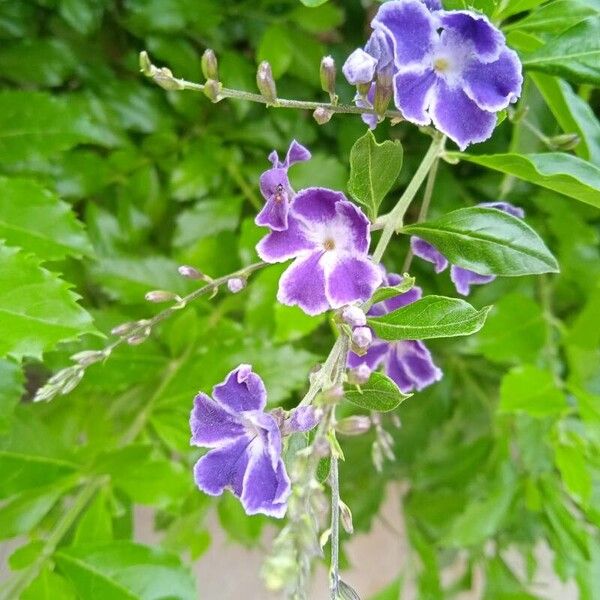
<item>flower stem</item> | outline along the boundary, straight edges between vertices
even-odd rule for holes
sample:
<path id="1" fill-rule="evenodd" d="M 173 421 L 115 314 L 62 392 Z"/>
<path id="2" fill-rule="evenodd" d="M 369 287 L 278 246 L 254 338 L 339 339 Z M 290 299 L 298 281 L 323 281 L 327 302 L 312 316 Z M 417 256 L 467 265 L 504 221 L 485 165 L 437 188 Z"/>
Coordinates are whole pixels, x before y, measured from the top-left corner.
<path id="1" fill-rule="evenodd" d="M 439 156 L 434 162 L 428 174 L 424 194 L 423 199 L 417 219 L 417 223 L 422 222 L 426 218 L 432 198 L 432 195 L 439 165 Z M 413 256 L 412 250 L 409 247 L 402 269 L 402 273 L 406 273 L 410 268 L 412 262 Z"/>
<path id="2" fill-rule="evenodd" d="M 217 101 L 226 98 L 239 99 L 264 104 L 278 108 L 288 108 L 314 111 L 318 107 L 334 113 L 377 115 L 376 111 L 372 108 L 363 108 L 353 105 L 337 104 L 322 102 L 306 101 L 278 98 L 272 101 L 257 93 L 221 87 L 218 93 Z M 175 77 L 166 69 L 151 65 L 149 70 L 146 74 L 160 86 L 170 90 L 188 90 L 200 92 L 204 92 L 206 85 Z M 388 110 L 383 116 L 397 121 L 404 120 L 400 111 Z"/>
<path id="3" fill-rule="evenodd" d="M 331 507 L 331 551 L 330 574 L 330 596 L 331 600 L 338 600 L 339 592 L 339 503 L 340 499 L 339 488 L 339 479 L 338 458 L 336 454 L 332 452 L 330 464 Z"/>
<path id="4" fill-rule="evenodd" d="M 373 259 L 376 263 L 380 262 L 394 232 L 402 226 L 405 213 L 418 191 L 423 182 L 443 151 L 445 141 L 445 137 L 441 136 L 435 136 L 419 167 L 404 192 L 401 196 L 397 203 L 387 216 L 381 237 L 373 254 Z"/>

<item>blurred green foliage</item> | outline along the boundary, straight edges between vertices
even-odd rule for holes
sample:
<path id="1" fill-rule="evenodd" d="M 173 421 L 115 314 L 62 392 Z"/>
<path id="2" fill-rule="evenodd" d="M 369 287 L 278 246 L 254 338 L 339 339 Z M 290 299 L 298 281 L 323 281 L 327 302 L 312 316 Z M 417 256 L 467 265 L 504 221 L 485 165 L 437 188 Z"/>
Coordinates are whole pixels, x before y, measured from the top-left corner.
<path id="1" fill-rule="evenodd" d="M 256 63 L 269 59 L 283 98 L 322 99 L 317 65 L 324 54 L 332 54 L 338 62 L 365 40 L 370 12 L 357 0 L 338 2 L 279 0 L 24 0 L 0 2 L 0 328 L 0 538 L 18 537 L 23 544 L 10 556 L 11 588 L 24 599 L 197 597 L 188 565 L 211 545 L 206 516 L 216 509 L 223 529 L 240 544 L 257 545 L 265 518 L 246 517 L 230 496 L 210 499 L 195 490 L 190 471 L 198 452 L 189 448 L 188 414 L 196 391 L 208 390 L 239 362 L 252 363 L 265 380 L 271 404 L 292 407 L 306 385 L 308 372 L 329 350 L 332 335 L 324 318 L 312 318 L 275 302 L 279 265 L 255 274 L 243 294 L 201 300 L 167 322 L 142 346 L 121 348 L 103 364 L 92 365 L 75 391 L 48 404 L 30 404 L 32 393 L 75 352 L 104 346 L 106 333 L 121 322 L 150 316 L 157 308 L 142 301 L 148 289 L 190 291 L 194 285 L 177 275 L 178 264 L 192 264 L 214 277 L 255 261 L 254 245 L 261 234 L 252 221 L 262 201 L 256 184 L 271 149 L 284 152 L 293 137 L 312 149 L 314 159 L 291 170 L 293 186 L 323 185 L 347 191 L 350 149 L 365 128 L 359 117 L 339 115 L 320 128 L 307 113 L 273 109 L 234 100 L 213 105 L 199 93 L 162 91 L 138 74 L 137 55 L 143 49 L 179 76 L 200 81 L 200 57 L 205 46 L 216 49 L 223 84 L 253 91 Z M 600 126 L 593 112 L 594 57 L 599 6 L 594 1 L 478 0 L 472 4 L 503 22 L 510 40 L 532 68 L 521 104 L 529 108 L 528 118 L 547 134 L 579 133 L 577 170 L 540 188 L 512 177 L 541 181 L 520 171 L 524 159 L 472 158 L 475 163 L 441 164 L 433 199 L 432 216 L 500 197 L 519 205 L 560 261 L 561 275 L 501 279 L 474 292 L 474 306 L 495 305 L 482 332 L 464 341 L 440 340 L 430 344 L 445 379 L 400 405 L 401 429 L 382 419 L 394 438 L 396 458 L 378 474 L 371 463 L 372 435 L 343 439 L 342 498 L 353 510 L 355 530 L 367 531 L 391 481 L 408 482 L 402 506 L 412 549 L 420 599 L 449 598 L 472 586 L 476 570 L 484 573 L 485 599 L 534 598 L 535 544 L 544 540 L 553 549 L 556 574 L 576 581 L 582 600 L 597 598 L 600 575 L 600 238 L 598 210 L 574 198 L 599 205 Z M 388 208 L 414 172 L 427 142 L 412 125 L 379 126 L 375 138 L 401 140 L 405 165 L 382 206 Z M 524 127 L 505 120 L 490 141 L 475 148 L 476 154 L 539 153 L 548 149 Z M 162 549 L 144 547 L 133 542 L 133 507 L 138 504 L 153 506 Z M 414 261 L 411 272 L 427 293 L 453 293 L 446 275 L 434 276 L 428 265 Z M 557 57 L 574 34 L 570 27 L 584 28 L 589 57 L 574 64 Z M 407 249 L 406 237 L 395 240 L 385 261 L 391 271 L 401 271 Z M 460 557 L 466 557 L 464 577 L 443 586 L 440 573 Z M 508 548 L 524 557 L 524 572 L 516 574 L 505 559 Z M 340 81 L 338 94 L 349 102 L 354 91 Z M 398 597 L 397 581 L 377 598 Z M 415 221 L 419 205 L 411 207 L 407 222 Z"/>

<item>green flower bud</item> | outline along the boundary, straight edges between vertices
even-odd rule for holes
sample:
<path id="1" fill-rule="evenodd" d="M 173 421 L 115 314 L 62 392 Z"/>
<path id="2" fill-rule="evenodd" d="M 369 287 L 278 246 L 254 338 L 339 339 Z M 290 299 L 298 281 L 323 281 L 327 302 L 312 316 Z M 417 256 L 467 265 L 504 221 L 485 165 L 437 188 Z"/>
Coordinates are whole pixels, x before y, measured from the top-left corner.
<path id="1" fill-rule="evenodd" d="M 256 78 L 257 86 L 262 96 L 267 100 L 268 104 L 275 105 L 277 102 L 277 91 L 270 64 L 266 61 L 262 61 L 258 66 Z"/>
<path id="2" fill-rule="evenodd" d="M 212 79 L 213 80 L 218 81 L 218 62 L 215 54 L 213 50 L 208 47 L 204 52 L 201 61 L 201 66 L 202 72 L 206 80 Z"/>

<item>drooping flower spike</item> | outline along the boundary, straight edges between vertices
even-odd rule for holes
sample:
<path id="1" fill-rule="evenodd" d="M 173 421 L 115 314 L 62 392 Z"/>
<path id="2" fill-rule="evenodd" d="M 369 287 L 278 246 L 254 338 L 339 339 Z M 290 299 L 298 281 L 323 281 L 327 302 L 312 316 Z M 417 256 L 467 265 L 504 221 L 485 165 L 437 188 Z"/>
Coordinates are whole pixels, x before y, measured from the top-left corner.
<path id="1" fill-rule="evenodd" d="M 259 185 L 262 194 L 267 202 L 255 218 L 256 225 L 267 227 L 273 230 L 281 231 L 287 229 L 289 206 L 294 193 L 291 187 L 288 177 L 288 170 L 293 164 L 309 160 L 311 156 L 310 151 L 293 139 L 289 147 L 284 162 L 280 161 L 277 151 L 271 152 L 268 157 L 273 166 L 260 176 Z"/>
<path id="2" fill-rule="evenodd" d="M 282 448 L 282 438 L 278 422 L 273 415 L 264 412 L 266 401 L 266 389 L 260 376 L 253 372 L 250 365 L 242 364 L 228 374 L 224 381 L 213 388 L 212 397 L 200 392 L 196 397 L 190 419 L 192 445 L 211 448 L 209 452 L 199 459 L 194 468 L 194 478 L 199 488 L 207 494 L 215 496 L 221 495 L 225 489 L 230 489 L 241 501 L 245 511 L 248 515 L 260 513 L 279 518 L 284 516 L 290 491 L 290 481 L 281 456 Z M 313 413 L 304 412 L 286 421 L 286 433 L 309 430 L 317 423 Z"/>
<path id="3" fill-rule="evenodd" d="M 420 125 L 433 124 L 463 149 L 472 143 L 484 141 L 490 137 L 496 124 L 496 113 L 518 99 L 523 81 L 521 65 L 517 54 L 506 46 L 503 34 L 483 15 L 467 11 L 451 11 L 437 10 L 437 3 L 424 3 L 419 0 L 393 0 L 382 5 L 372 22 L 374 33 L 380 39 L 386 39 L 393 52 L 394 73 L 394 102 L 407 120 Z M 375 60 L 374 73 L 379 65 L 380 57 L 369 53 L 365 46 L 365 53 Z M 362 72 L 366 73 L 367 59 L 363 56 Z M 362 55 L 356 55 L 352 64 L 359 64 L 357 58 Z"/>
<path id="4" fill-rule="evenodd" d="M 483 275 L 456 265 L 452 265 L 450 271 L 450 277 L 458 293 L 465 296 L 469 295 L 471 285 L 480 285 L 489 283 L 495 280 L 495 275 Z M 431 244 L 413 235 L 410 240 L 412 253 L 418 257 L 434 264 L 436 273 L 440 273 L 448 267 L 449 263 L 445 256 L 441 253 Z M 523 209 L 504 202 L 490 202 L 477 204 L 479 207 L 488 208 L 493 208 L 507 213 L 518 218 L 524 218 L 525 214 Z"/>
<path id="5" fill-rule="evenodd" d="M 365 354 L 360 356 L 350 351 L 347 360 L 347 366 L 357 375 L 357 379 L 363 380 L 373 371 L 383 366 L 385 372 L 396 384 L 403 393 L 409 393 L 415 390 L 419 391 L 441 379 L 443 374 L 441 370 L 434 364 L 431 354 L 423 342 L 415 340 L 406 340 L 394 342 L 388 342 L 376 338 Z M 412 303 L 421 298 L 422 292 L 420 288 L 415 286 L 408 291 L 373 305 L 369 311 L 369 315 L 380 316 Z M 390 273 L 384 278 L 384 285 L 391 286 L 397 285 L 402 282 L 402 277 L 396 274 Z"/>
<path id="6" fill-rule="evenodd" d="M 271 264 L 296 259 L 280 278 L 277 300 L 286 305 L 296 305 L 309 315 L 319 314 L 331 308 L 338 308 L 356 302 L 368 300 L 381 282 L 382 276 L 378 267 L 367 256 L 370 240 L 370 227 L 368 219 L 358 207 L 347 200 L 343 193 L 316 187 L 302 190 L 296 195 L 289 211 L 288 228 L 283 231 L 272 231 L 259 242 L 256 248 L 261 259 Z"/>

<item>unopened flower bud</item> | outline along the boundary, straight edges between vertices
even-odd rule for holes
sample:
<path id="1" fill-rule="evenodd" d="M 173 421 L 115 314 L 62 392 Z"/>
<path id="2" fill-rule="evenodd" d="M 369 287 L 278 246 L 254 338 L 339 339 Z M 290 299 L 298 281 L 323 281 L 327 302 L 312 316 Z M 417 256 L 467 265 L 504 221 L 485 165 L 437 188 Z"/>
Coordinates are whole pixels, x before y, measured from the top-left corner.
<path id="1" fill-rule="evenodd" d="M 349 305 L 343 309 L 342 313 L 342 317 L 343 321 L 352 327 L 361 327 L 366 325 L 366 316 L 363 310 L 357 306 Z"/>
<path id="2" fill-rule="evenodd" d="M 138 322 L 127 322 L 114 327 L 111 331 L 111 335 L 121 336 L 131 332 L 138 327 Z"/>
<path id="3" fill-rule="evenodd" d="M 154 290 L 145 294 L 145 300 L 149 302 L 156 303 L 161 303 L 174 300 L 178 297 L 176 294 L 172 292 L 160 290 Z"/>
<path id="4" fill-rule="evenodd" d="M 208 47 L 204 52 L 201 59 L 201 66 L 202 72 L 206 80 L 212 79 L 213 80 L 218 81 L 218 62 L 215 54 L 213 50 Z"/>
<path id="5" fill-rule="evenodd" d="M 205 83 L 203 88 L 203 92 L 207 98 L 211 99 L 211 102 L 215 103 L 222 99 L 220 96 L 220 92 L 222 87 L 221 83 L 213 79 L 208 79 Z"/>
<path id="6" fill-rule="evenodd" d="M 197 280 L 203 278 L 203 274 L 199 271 L 193 267 L 188 265 L 182 265 L 178 267 L 178 273 L 182 276 L 191 279 Z"/>
<path id="7" fill-rule="evenodd" d="M 562 134 L 551 137 L 548 140 L 548 145 L 551 149 L 555 150 L 566 151 L 574 149 L 580 142 L 580 136 L 575 133 L 565 133 L 567 134 Z"/>
<path id="8" fill-rule="evenodd" d="M 358 96 L 362 98 L 367 99 L 367 97 L 371 88 L 371 84 L 370 82 L 368 83 L 358 84 L 356 87 Z"/>
<path id="9" fill-rule="evenodd" d="M 348 534 L 352 534 L 354 530 L 353 527 L 353 522 L 352 513 L 349 507 L 340 499 L 339 501 L 340 519 L 342 523 L 344 529 Z"/>
<path id="10" fill-rule="evenodd" d="M 153 75 L 154 68 L 152 64 L 146 51 L 141 51 L 139 57 L 139 62 L 140 70 L 145 76 L 149 77 Z"/>
<path id="11" fill-rule="evenodd" d="M 335 104 L 337 100 L 337 96 L 335 92 L 336 72 L 335 61 L 331 56 L 327 56 L 322 59 L 320 66 L 320 79 L 322 90 L 329 94 L 331 101 Z"/>
<path id="12" fill-rule="evenodd" d="M 83 368 L 78 368 L 68 380 L 64 382 L 59 392 L 63 395 L 70 393 L 79 383 L 83 377 L 85 372 Z"/>
<path id="13" fill-rule="evenodd" d="M 331 401 L 335 402 L 341 400 L 344 396 L 344 391 L 342 386 L 338 385 L 323 391 L 322 395 L 325 400 Z"/>
<path id="14" fill-rule="evenodd" d="M 373 106 L 378 116 L 381 117 L 385 114 L 393 95 L 392 74 L 385 71 L 377 74 L 375 93 L 373 104 Z"/>
<path id="15" fill-rule="evenodd" d="M 354 328 L 352 335 L 352 342 L 354 346 L 361 350 L 366 351 L 372 343 L 373 339 L 372 333 L 370 328 L 365 326 Z"/>
<path id="16" fill-rule="evenodd" d="M 277 98 L 277 94 L 276 85 L 273 76 L 271 66 L 267 61 L 262 61 L 258 66 L 256 78 L 257 86 L 262 95 L 267 101 L 268 103 L 273 105 L 276 104 Z"/>
<path id="17" fill-rule="evenodd" d="M 355 415 L 343 419 L 336 424 L 335 428 L 340 434 L 350 436 L 361 435 L 368 431 L 371 426 L 371 420 L 368 416 L 362 415 Z"/>
<path id="18" fill-rule="evenodd" d="M 235 294 L 243 290 L 246 286 L 246 280 L 238 277 L 234 277 L 227 280 L 227 286 L 230 292 Z"/>
<path id="19" fill-rule="evenodd" d="M 173 75 L 170 69 L 164 67 L 157 69 L 155 68 L 152 73 L 152 76 L 155 82 L 161 87 L 166 90 L 181 90 L 186 88 L 178 79 L 176 79 Z"/>
<path id="20" fill-rule="evenodd" d="M 348 372 L 348 383 L 356 385 L 363 385 L 369 381 L 372 371 L 367 365 L 364 363 L 353 369 Z"/>
<path id="21" fill-rule="evenodd" d="M 148 334 L 144 334 L 132 336 L 128 338 L 127 339 L 127 343 L 130 345 L 134 346 L 142 344 L 148 338 Z"/>
<path id="22" fill-rule="evenodd" d="M 330 121 L 334 112 L 324 107 L 317 107 L 313 113 L 313 117 L 319 125 L 323 125 Z"/>
<path id="23" fill-rule="evenodd" d="M 76 362 L 83 366 L 87 366 L 95 363 L 100 361 L 107 355 L 102 351 L 88 351 L 90 350 L 77 353 L 71 356 L 71 359 Z"/>

